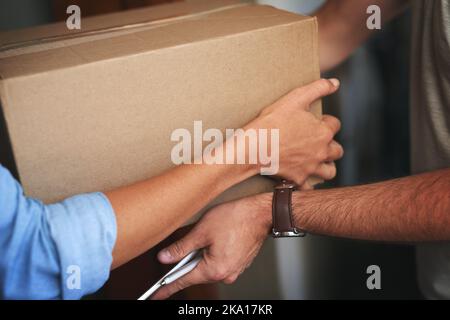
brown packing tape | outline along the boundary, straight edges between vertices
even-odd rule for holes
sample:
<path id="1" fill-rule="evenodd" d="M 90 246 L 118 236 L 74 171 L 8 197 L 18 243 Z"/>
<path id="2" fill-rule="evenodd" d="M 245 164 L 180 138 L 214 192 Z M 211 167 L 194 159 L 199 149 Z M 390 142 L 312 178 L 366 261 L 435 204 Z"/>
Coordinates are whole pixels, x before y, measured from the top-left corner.
<path id="1" fill-rule="evenodd" d="M 278 10 L 269 6 L 243 5 L 224 10 L 211 11 L 207 14 L 197 15 L 190 19 L 179 19 L 175 22 L 150 24 L 140 28 L 136 28 L 81 37 L 32 45 L 6 51 L 0 51 L 0 72 L 5 78 L 58 69 L 69 64 L 73 66 L 101 60 L 123 57 L 132 54 L 148 53 L 158 49 L 174 47 L 178 45 L 235 35 L 244 32 L 251 32 L 284 25 L 291 23 L 308 22 L 312 18 Z M 13 32 L 5 35 L 0 33 L 0 44 L 15 38 L 22 39 L 35 39 L 44 35 L 66 34 L 65 24 L 38 27 L 34 30 L 28 30 Z M 95 27 L 104 26 L 110 26 L 117 21 L 108 16 L 94 21 L 85 22 L 86 30 L 91 30 Z M 162 12 L 146 9 L 135 13 L 139 14 L 139 19 L 132 20 L 129 16 L 123 20 L 129 22 L 142 20 L 146 14 L 153 17 L 167 16 L 170 12 Z M 205 28 L 209 22 L 211 27 Z M 132 48 L 140 48 L 133 52 Z M 202 7 L 202 12 L 207 11 Z M 176 10 L 177 14 L 182 10 Z"/>
<path id="2" fill-rule="evenodd" d="M 107 38 L 123 34 L 122 31 L 129 31 L 133 32 L 141 28 L 150 28 L 154 26 L 164 25 L 178 22 L 179 21 L 195 18 L 214 13 L 251 5 L 244 3 L 239 4 L 236 4 L 208 10 L 202 12 L 190 14 L 186 12 L 153 20 L 146 21 L 125 25 L 121 25 L 105 28 L 101 28 L 83 32 L 83 31 L 72 34 L 65 34 L 48 37 L 33 39 L 34 40 L 7 43 L 0 46 L 0 52 L 18 49 L 30 46 L 39 45 L 61 41 L 86 37 L 102 35 L 107 35 Z"/>
<path id="3" fill-rule="evenodd" d="M 147 6 L 91 16 L 86 16 L 83 9 L 81 12 L 81 29 L 68 29 L 65 20 L 48 24 L 40 24 L 35 26 L 17 29 L 3 30 L 0 31 L 0 46 L 8 43 L 17 42 L 24 42 L 39 38 L 45 38 L 58 35 L 79 33 L 102 28 L 114 27 L 120 25 L 127 25 L 142 22 L 157 20 L 163 18 L 189 14 L 201 13 L 208 10 L 220 8 L 241 3 L 241 0 L 180 0 L 176 1 L 152 6 Z"/>

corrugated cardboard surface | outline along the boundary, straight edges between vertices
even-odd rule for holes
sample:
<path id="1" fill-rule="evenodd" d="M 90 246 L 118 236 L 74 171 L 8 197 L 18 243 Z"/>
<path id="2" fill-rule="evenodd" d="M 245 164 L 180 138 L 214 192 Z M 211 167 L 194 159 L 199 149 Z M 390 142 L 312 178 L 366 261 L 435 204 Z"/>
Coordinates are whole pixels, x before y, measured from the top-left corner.
<path id="1" fill-rule="evenodd" d="M 21 181 L 28 195 L 52 202 L 74 194 L 109 189 L 154 176 L 173 166 L 169 156 L 175 143 L 170 141 L 172 130 L 185 127 L 192 131 L 194 120 L 202 120 L 204 128 L 239 128 L 256 116 L 261 109 L 296 87 L 320 78 L 317 49 L 317 27 L 315 19 L 296 15 L 265 6 L 250 5 L 233 7 L 228 5 L 222 10 L 208 11 L 224 5 L 224 1 L 200 1 L 203 7 L 185 18 L 137 27 L 134 31 L 81 35 L 74 38 L 60 39 L 38 44 L 26 44 L 21 48 L 0 52 L 0 97 Z M 235 198 L 268 190 L 271 184 L 265 178 L 255 177 L 228 191 L 218 201 Z M 126 23 L 142 21 L 140 10 L 134 10 L 135 20 L 127 14 Z M 185 12 L 187 4 L 171 4 L 174 13 Z M 105 18 L 91 18 L 100 19 L 93 23 L 97 29 Z M 19 39 L 30 41 L 33 37 L 22 34 Z M 15 35 L 9 34 L 1 39 L 13 39 Z M 319 115 L 320 103 L 313 107 Z M 40 38 L 47 36 L 41 31 L 37 32 Z M 49 27 L 51 35 L 58 33 Z M 151 20 L 159 20 L 156 13 Z M 167 9 L 161 17 L 167 18 Z"/>

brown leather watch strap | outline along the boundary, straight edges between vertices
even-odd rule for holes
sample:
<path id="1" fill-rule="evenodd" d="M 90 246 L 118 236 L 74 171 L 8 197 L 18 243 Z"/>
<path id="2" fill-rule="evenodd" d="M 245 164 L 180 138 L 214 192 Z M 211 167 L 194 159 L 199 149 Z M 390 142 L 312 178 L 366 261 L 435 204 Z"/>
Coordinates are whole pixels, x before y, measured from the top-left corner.
<path id="1" fill-rule="evenodd" d="M 305 236 L 305 232 L 295 228 L 292 217 L 292 192 L 296 189 L 296 185 L 288 181 L 283 180 L 281 184 L 275 186 L 273 197 L 272 209 L 273 221 L 272 237 L 301 237 Z"/>

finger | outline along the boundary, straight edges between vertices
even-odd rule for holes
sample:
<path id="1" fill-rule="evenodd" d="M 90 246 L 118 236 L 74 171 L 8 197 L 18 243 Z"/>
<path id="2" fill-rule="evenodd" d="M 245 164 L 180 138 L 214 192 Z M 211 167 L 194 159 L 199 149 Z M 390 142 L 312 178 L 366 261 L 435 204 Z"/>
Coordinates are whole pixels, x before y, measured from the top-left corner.
<path id="1" fill-rule="evenodd" d="M 298 104 L 306 110 L 308 110 L 311 104 L 317 100 L 321 98 L 332 94 L 336 92 L 339 88 L 340 84 L 339 80 L 335 79 L 321 79 L 311 83 L 307 85 L 294 90 L 293 92 L 295 97 L 302 103 Z"/>
<path id="2" fill-rule="evenodd" d="M 184 289 L 193 285 L 200 284 L 209 282 L 205 276 L 202 270 L 204 268 L 200 265 L 204 262 L 202 260 L 197 267 L 187 274 L 179 279 L 171 283 L 164 286 L 155 293 L 151 298 L 151 300 L 159 300 L 166 299 L 178 292 Z"/>
<path id="3" fill-rule="evenodd" d="M 339 131 L 341 127 L 341 123 L 340 120 L 335 117 L 328 115 L 323 115 L 322 120 L 325 125 L 330 128 L 333 133 L 333 135 L 336 135 Z"/>
<path id="4" fill-rule="evenodd" d="M 158 260 L 162 263 L 168 264 L 176 262 L 180 260 L 194 250 L 202 248 L 206 246 L 206 240 L 204 235 L 200 234 L 199 229 L 195 228 L 181 239 L 175 242 L 158 253 Z"/>
<path id="5" fill-rule="evenodd" d="M 325 180 L 329 180 L 333 179 L 336 175 L 337 171 L 336 172 L 336 167 L 334 163 L 335 162 L 330 162 L 326 163 L 323 163 L 319 165 L 315 173 L 318 176 Z"/>
<path id="6" fill-rule="evenodd" d="M 304 191 L 311 190 L 313 190 L 313 188 L 308 180 L 306 182 L 301 185 L 300 189 Z"/>
<path id="7" fill-rule="evenodd" d="M 327 157 L 326 161 L 329 162 L 331 162 L 339 159 L 343 157 L 344 153 L 344 150 L 342 146 L 334 140 L 328 145 Z"/>

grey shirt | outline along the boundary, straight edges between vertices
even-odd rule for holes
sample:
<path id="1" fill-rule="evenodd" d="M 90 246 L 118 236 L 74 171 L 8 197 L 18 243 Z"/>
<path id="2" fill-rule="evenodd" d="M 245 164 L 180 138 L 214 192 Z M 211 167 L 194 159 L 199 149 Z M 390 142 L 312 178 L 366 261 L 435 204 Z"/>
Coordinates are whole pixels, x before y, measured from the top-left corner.
<path id="1" fill-rule="evenodd" d="M 411 137 L 412 167 L 413 173 L 417 173 L 450 167 L 450 0 L 415 0 L 413 4 L 413 20 L 411 74 Z M 417 261 L 419 285 L 425 297 L 432 299 L 450 299 L 450 243 L 442 243 L 440 244 L 423 244 L 417 246 Z"/>

